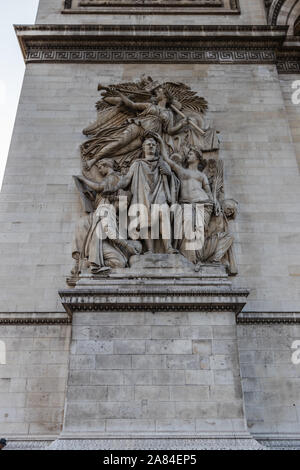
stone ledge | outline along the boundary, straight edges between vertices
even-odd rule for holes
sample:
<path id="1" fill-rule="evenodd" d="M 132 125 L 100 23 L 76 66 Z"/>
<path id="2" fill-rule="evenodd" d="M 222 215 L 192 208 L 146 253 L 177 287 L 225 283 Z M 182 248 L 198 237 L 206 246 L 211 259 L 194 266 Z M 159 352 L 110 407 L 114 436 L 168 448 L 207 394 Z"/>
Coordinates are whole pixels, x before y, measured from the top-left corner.
<path id="1" fill-rule="evenodd" d="M 133 0 L 122 1 L 122 0 L 112 2 L 95 0 L 89 2 L 77 0 L 65 0 L 63 9 L 61 11 L 62 14 L 95 14 L 99 15 L 106 14 L 126 14 L 142 15 L 169 14 L 167 15 L 187 14 L 216 15 L 241 14 L 239 0 L 210 0 L 205 1 L 201 0 L 186 0 L 184 3 L 177 0 L 169 0 L 159 1 L 147 0 L 142 3 L 138 3 Z M 173 10 L 170 12 L 170 7 Z"/>
<path id="2" fill-rule="evenodd" d="M 13 440 L 9 440 L 9 436 L 7 436 L 7 441 L 8 441 L 7 445 L 4 450 L 7 451 L 28 450 L 46 450 L 53 442 L 53 436 L 51 440 L 49 439 L 42 439 L 30 437 L 29 439 L 23 439 L 17 440 L 14 438 L 11 439 Z"/>
<path id="3" fill-rule="evenodd" d="M 119 63 L 265 63 L 276 63 L 276 52 L 282 45 L 286 37 L 287 26 L 224 26 L 210 25 L 206 26 L 168 25 L 157 25 L 153 26 L 135 25 L 16 25 L 15 30 L 26 62 L 48 62 L 63 63 L 67 62 L 104 63 L 110 62 Z"/>
<path id="4" fill-rule="evenodd" d="M 58 439 L 49 446 L 47 450 L 70 450 L 74 449 L 91 450 L 177 450 L 244 450 L 262 450 L 265 448 L 249 435 L 243 438 L 238 436 L 222 437 L 215 435 L 215 437 L 170 437 L 142 438 L 138 437 L 134 438 L 127 437 L 122 438 L 82 439 Z"/>
<path id="5" fill-rule="evenodd" d="M 272 324 L 276 323 L 291 324 L 296 324 L 300 323 L 300 312 L 241 312 L 237 317 L 237 324 Z"/>
<path id="6" fill-rule="evenodd" d="M 7 324 L 11 325 L 18 324 L 71 324 L 71 319 L 69 315 L 65 313 L 59 313 L 55 312 L 51 313 L 35 312 L 25 312 L 19 313 L 10 312 L 6 313 L 0 313 L 0 324 Z"/>
<path id="7" fill-rule="evenodd" d="M 22 33 L 26 35 L 41 35 L 41 33 L 48 35 L 63 32 L 65 36 L 69 36 L 76 32 L 80 32 L 81 36 L 89 34 L 104 36 L 108 34 L 116 36 L 120 36 L 125 33 L 130 34 L 146 34 L 151 37 L 153 33 L 161 33 L 165 35 L 173 35 L 176 33 L 185 36 L 192 34 L 197 34 L 203 36 L 210 36 L 210 39 L 216 36 L 227 36 L 229 35 L 242 37 L 265 36 L 275 36 L 286 37 L 287 26 L 281 25 L 276 26 L 260 25 L 163 25 L 146 25 L 122 24 L 118 25 L 112 24 L 106 24 L 102 25 L 96 24 L 40 24 L 26 25 L 13 25 L 17 34 Z M 289 37 L 294 39 L 297 37 Z"/>
<path id="8" fill-rule="evenodd" d="M 300 450 L 300 433 L 253 433 L 253 437 L 258 441 L 266 448 L 270 448 L 273 450 Z"/>
<path id="9" fill-rule="evenodd" d="M 150 277 L 146 274 L 142 277 L 135 277 L 132 272 L 129 279 L 131 269 L 124 270 L 124 275 L 116 274 L 102 279 L 89 276 L 81 276 L 75 288 L 60 290 L 59 294 L 65 309 L 69 315 L 76 311 L 134 310 L 195 311 L 232 311 L 238 314 L 245 305 L 249 293 L 247 289 L 232 288 L 223 271 L 219 267 L 215 267 L 215 279 L 212 273 L 193 273 L 193 277 L 190 273 L 185 273 L 186 278 L 166 270 L 158 269 L 155 277 Z"/>

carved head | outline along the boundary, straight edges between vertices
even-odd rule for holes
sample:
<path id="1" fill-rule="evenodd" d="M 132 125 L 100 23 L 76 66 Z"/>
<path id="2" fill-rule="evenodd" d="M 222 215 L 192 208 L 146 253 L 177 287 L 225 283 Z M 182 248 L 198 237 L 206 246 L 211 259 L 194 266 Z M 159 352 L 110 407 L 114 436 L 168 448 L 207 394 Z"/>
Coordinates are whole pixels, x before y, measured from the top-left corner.
<path id="1" fill-rule="evenodd" d="M 202 152 L 198 150 L 194 147 L 190 147 L 187 154 L 187 161 L 188 163 L 192 163 L 199 160 L 202 156 Z"/>
<path id="2" fill-rule="evenodd" d="M 153 101 L 157 103 L 159 103 L 165 101 L 167 105 L 171 105 L 173 102 L 173 98 L 172 96 L 167 89 L 163 88 L 165 87 L 161 85 L 159 85 L 152 90 L 153 96 Z"/>
<path id="3" fill-rule="evenodd" d="M 228 219 L 235 219 L 237 212 L 238 203 L 236 200 L 232 199 L 227 199 L 222 202 L 222 208 L 225 215 Z"/>
<path id="4" fill-rule="evenodd" d="M 146 159 L 153 159 L 153 157 L 157 156 L 157 148 L 158 146 L 156 141 L 153 137 L 149 137 L 145 139 L 143 143 L 143 157 Z"/>
<path id="5" fill-rule="evenodd" d="M 106 176 L 112 171 L 113 171 L 114 164 L 113 160 L 107 159 L 102 159 L 104 160 L 100 160 L 97 164 L 98 169 L 101 175 L 101 176 L 105 177 Z"/>
<path id="6" fill-rule="evenodd" d="M 186 160 L 186 162 L 188 166 L 191 164 L 195 162 L 198 162 L 198 167 L 200 171 L 203 171 L 207 164 L 204 158 L 201 150 L 196 148 L 197 147 L 190 147 L 187 153 Z"/>
<path id="7" fill-rule="evenodd" d="M 153 90 L 154 92 L 154 94 L 158 101 L 162 100 L 166 98 L 165 92 L 162 86 L 159 86 Z"/>

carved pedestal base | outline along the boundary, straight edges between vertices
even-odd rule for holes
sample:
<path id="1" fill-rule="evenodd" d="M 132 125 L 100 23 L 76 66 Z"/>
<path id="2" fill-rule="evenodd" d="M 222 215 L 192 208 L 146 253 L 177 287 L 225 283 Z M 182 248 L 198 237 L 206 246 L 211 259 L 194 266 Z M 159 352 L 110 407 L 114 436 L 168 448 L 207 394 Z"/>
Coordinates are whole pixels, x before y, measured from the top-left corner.
<path id="1" fill-rule="evenodd" d="M 236 315 L 245 306 L 248 290 L 232 288 L 223 266 L 203 266 L 198 274 L 188 265 L 183 266 L 180 255 L 171 255 L 172 259 L 165 255 L 157 255 L 156 259 L 145 256 L 132 261 L 130 269 L 111 272 L 107 278 L 81 276 L 75 288 L 61 291 L 62 303 L 69 314 L 73 316 L 73 329 L 65 420 L 60 443 L 54 445 L 108 449 L 119 448 L 194 448 L 251 448 L 253 443 L 245 425 L 236 335 Z M 90 439 L 84 443 L 76 444 L 78 439 Z"/>

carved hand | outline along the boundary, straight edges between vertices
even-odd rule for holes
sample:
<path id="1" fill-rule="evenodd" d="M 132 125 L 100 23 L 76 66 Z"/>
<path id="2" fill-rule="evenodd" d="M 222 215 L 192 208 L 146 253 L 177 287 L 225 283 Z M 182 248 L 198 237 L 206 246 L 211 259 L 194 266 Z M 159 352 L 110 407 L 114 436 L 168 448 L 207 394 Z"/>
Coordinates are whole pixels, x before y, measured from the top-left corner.
<path id="1" fill-rule="evenodd" d="M 159 162 L 159 170 L 161 175 L 167 176 L 171 176 L 171 173 L 168 167 L 161 162 L 160 164 Z"/>
<path id="2" fill-rule="evenodd" d="M 184 118 L 180 121 L 181 127 L 182 128 L 189 125 L 190 123 L 190 119 L 186 117 Z"/>
<path id="3" fill-rule="evenodd" d="M 163 140 L 159 133 L 151 131 L 150 132 L 149 130 L 148 135 L 152 137 L 158 141 L 163 144 Z"/>
<path id="4" fill-rule="evenodd" d="M 168 173 L 167 170 L 162 166 L 160 166 L 159 169 L 161 175 L 167 176 L 169 175 L 169 171 Z"/>
<path id="5" fill-rule="evenodd" d="M 120 96 L 118 97 L 122 100 L 123 104 L 125 100 L 126 101 L 127 98 L 125 97 L 123 93 L 122 93 L 116 89 L 114 91 L 117 96 Z"/>

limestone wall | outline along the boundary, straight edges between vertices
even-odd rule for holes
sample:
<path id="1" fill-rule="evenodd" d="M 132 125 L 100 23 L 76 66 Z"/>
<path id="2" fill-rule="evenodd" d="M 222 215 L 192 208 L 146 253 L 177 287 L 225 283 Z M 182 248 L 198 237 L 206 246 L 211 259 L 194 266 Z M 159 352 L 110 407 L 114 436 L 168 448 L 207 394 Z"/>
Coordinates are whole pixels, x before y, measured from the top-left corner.
<path id="1" fill-rule="evenodd" d="M 292 364 L 292 354 L 296 351 L 292 347 L 292 343 L 296 340 L 300 341 L 300 325 L 279 325 L 238 325 L 239 351 L 243 392 L 247 422 L 249 431 L 257 437 L 265 438 L 272 436 L 273 438 L 285 436 L 292 439 L 293 435 L 299 438 L 300 432 L 300 396 L 299 392 L 300 382 L 300 365 Z"/>
<path id="2" fill-rule="evenodd" d="M 294 104 L 292 101 L 292 94 L 297 90 L 292 88 L 293 83 L 300 80 L 299 74 L 280 74 L 280 84 L 287 112 L 287 115 L 296 153 L 298 164 L 300 168 L 300 104 Z M 297 88 L 299 90 L 299 83 Z"/>
<path id="3" fill-rule="evenodd" d="M 70 371 L 64 432 L 73 433 L 88 432 L 124 434 L 178 433 L 182 435 L 205 432 L 239 432 L 245 429 L 239 370 L 234 313 L 226 312 L 101 312 L 97 313 L 81 312 L 74 314 L 74 321 L 70 360 Z"/>
<path id="4" fill-rule="evenodd" d="M 0 364 L 0 434 L 8 438 L 12 435 L 27 438 L 39 435 L 50 438 L 60 433 L 62 425 L 69 357 L 70 326 L 50 325 L 32 325 L 28 326 L 22 325 L 0 325 L 0 339 L 5 343 L 6 351 L 6 365 Z"/>
<path id="5" fill-rule="evenodd" d="M 139 432 L 181 430 L 186 432 L 223 430 L 242 430 L 242 418 L 238 416 L 241 392 L 238 382 L 232 371 L 237 364 L 236 337 L 235 329 L 229 314 L 181 313 L 122 313 L 75 314 L 72 349 L 69 357 L 70 326 L 20 325 L 0 326 L 0 337 L 6 346 L 6 365 L 0 365 L 0 431 L 3 435 L 23 438 L 36 436 L 53 438 L 59 434 L 62 428 L 68 365 L 70 359 L 69 416 L 66 423 L 69 431 L 80 429 L 79 420 L 91 431 L 106 432 L 121 424 L 113 413 L 118 413 L 127 432 L 139 429 Z M 300 365 L 292 364 L 292 343 L 300 338 L 300 325 L 238 325 L 238 347 L 245 411 L 249 432 L 259 438 L 300 437 Z M 150 411 L 158 420 L 146 419 Z M 208 419 L 208 412 L 215 415 L 214 419 Z"/>
<path id="6" fill-rule="evenodd" d="M 239 202 L 239 215 L 231 228 L 236 235 L 236 251 L 240 274 L 234 280 L 235 284 L 252 290 L 246 308 L 252 311 L 299 311 L 299 276 L 300 255 L 298 247 L 300 226 L 299 198 L 300 194 L 300 178 L 287 110 L 276 68 L 272 65 L 149 65 L 28 64 L 0 199 L 0 247 L 1 311 L 55 312 L 63 310 L 57 291 L 64 286 L 72 265 L 71 244 L 75 223 L 83 211 L 71 176 L 80 172 L 79 145 L 85 140 L 81 130 L 96 118 L 94 106 L 99 96 L 97 89 L 98 81 L 106 84 L 135 79 L 145 72 L 160 80 L 169 79 L 186 83 L 208 99 L 210 107 L 208 118 L 213 120 L 222 137 L 221 156 L 225 162 L 226 194 Z"/>
<path id="7" fill-rule="evenodd" d="M 83 15 L 75 14 L 61 14 L 63 4 L 63 0 L 40 0 L 40 4 L 36 21 L 37 25 L 45 23 L 52 24 L 146 24 L 219 24 L 238 25 L 242 24 L 251 25 L 259 25 L 266 24 L 266 17 L 263 0 L 240 0 L 241 10 L 241 15 L 201 15 L 183 15 L 185 14 L 175 15 L 141 15 L 109 14 L 101 15 L 87 14 Z"/>

